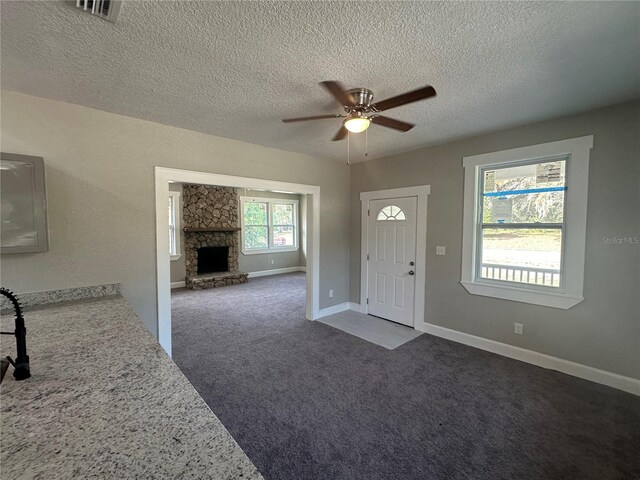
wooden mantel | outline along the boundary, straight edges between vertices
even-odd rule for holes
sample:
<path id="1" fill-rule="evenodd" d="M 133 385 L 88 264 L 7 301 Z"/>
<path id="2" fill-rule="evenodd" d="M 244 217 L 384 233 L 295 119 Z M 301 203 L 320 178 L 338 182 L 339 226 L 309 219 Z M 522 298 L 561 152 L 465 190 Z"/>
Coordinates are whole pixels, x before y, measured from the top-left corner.
<path id="1" fill-rule="evenodd" d="M 206 227 L 202 228 L 198 227 L 184 227 L 184 232 L 236 232 L 242 229 L 239 227 Z"/>

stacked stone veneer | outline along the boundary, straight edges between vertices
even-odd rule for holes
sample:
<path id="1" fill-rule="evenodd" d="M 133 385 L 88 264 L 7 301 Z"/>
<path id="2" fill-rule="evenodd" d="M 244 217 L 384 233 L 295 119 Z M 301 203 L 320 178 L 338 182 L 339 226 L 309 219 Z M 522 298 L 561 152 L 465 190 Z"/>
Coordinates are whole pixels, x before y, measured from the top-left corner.
<path id="1" fill-rule="evenodd" d="M 184 232 L 184 241 L 186 276 L 185 283 L 188 288 L 197 289 L 214 288 L 234 284 L 245 283 L 247 279 L 247 274 L 238 271 L 238 263 L 240 236 L 238 231 L 222 232 Z M 232 188 L 185 184 L 183 188 L 183 228 L 239 228 L 239 203 L 238 196 Z M 219 247 L 224 245 L 229 247 L 228 259 L 229 271 L 201 275 L 197 275 L 197 249 L 203 247 Z"/>

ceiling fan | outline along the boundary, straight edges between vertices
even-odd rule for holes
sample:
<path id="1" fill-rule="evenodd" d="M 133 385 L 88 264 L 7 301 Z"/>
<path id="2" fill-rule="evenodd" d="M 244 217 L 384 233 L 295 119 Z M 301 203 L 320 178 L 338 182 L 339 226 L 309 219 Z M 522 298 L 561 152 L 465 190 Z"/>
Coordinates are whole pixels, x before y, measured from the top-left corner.
<path id="1" fill-rule="evenodd" d="M 324 81 L 319 83 L 344 107 L 346 114 L 332 114 L 282 119 L 286 123 L 302 121 L 335 118 L 344 118 L 343 124 L 332 140 L 336 141 L 344 138 L 348 132 L 357 133 L 365 131 L 372 123 L 404 132 L 408 131 L 416 125 L 381 115 L 380 112 L 421 100 L 436 96 L 435 88 L 428 86 L 389 98 L 377 103 L 372 103 L 374 93 L 365 88 L 357 88 L 346 90 L 338 81 Z"/>

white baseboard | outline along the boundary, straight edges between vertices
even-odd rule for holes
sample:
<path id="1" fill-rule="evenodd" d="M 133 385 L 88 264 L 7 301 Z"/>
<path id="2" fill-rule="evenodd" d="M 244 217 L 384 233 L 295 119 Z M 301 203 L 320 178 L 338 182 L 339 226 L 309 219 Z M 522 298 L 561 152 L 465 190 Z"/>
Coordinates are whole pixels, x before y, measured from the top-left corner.
<path id="1" fill-rule="evenodd" d="M 640 396 L 640 380 L 610 372 L 518 347 L 457 331 L 431 324 L 423 323 L 418 330 L 443 338 L 494 353 L 541 367 L 558 371 L 570 375 L 597 383 L 605 385 Z"/>
<path id="2" fill-rule="evenodd" d="M 170 286 L 171 288 L 172 289 L 185 287 L 186 285 L 185 281 L 180 281 L 176 282 L 171 282 Z"/>
<path id="3" fill-rule="evenodd" d="M 324 308 L 319 310 L 316 315 L 314 319 L 316 320 L 324 317 L 338 313 L 349 310 L 349 302 L 345 302 L 340 304 L 334 305 L 330 307 Z"/>
<path id="4" fill-rule="evenodd" d="M 349 302 L 349 310 L 351 310 L 360 313 L 365 313 L 365 310 L 361 304 L 353 302 Z"/>
<path id="5" fill-rule="evenodd" d="M 301 271 L 306 272 L 306 267 L 298 266 L 296 267 L 290 267 L 282 268 L 252 272 L 248 273 L 248 277 L 251 278 L 266 276 L 279 274 L 296 272 Z"/>

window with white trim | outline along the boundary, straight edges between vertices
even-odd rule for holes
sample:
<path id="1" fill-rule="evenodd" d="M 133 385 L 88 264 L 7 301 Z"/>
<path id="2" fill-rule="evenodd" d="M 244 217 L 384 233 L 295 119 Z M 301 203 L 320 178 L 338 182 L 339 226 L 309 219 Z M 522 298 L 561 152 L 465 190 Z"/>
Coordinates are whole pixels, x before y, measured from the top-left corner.
<path id="1" fill-rule="evenodd" d="M 179 259 L 181 255 L 180 252 L 181 249 L 180 244 L 180 216 L 179 212 L 180 204 L 180 192 L 174 191 L 169 191 L 168 204 L 169 228 L 169 251 L 171 260 L 175 260 Z"/>
<path id="2" fill-rule="evenodd" d="M 582 300 L 589 154 L 593 139 L 589 136 L 580 138 L 464 158 L 465 178 L 465 196 L 462 283 L 469 293 L 560 308 L 569 308 Z"/>
<path id="3" fill-rule="evenodd" d="M 242 253 L 247 254 L 270 253 L 288 251 L 294 251 L 298 249 L 298 201 L 289 199 L 240 197 L 242 228 L 241 232 L 242 242 Z"/>

